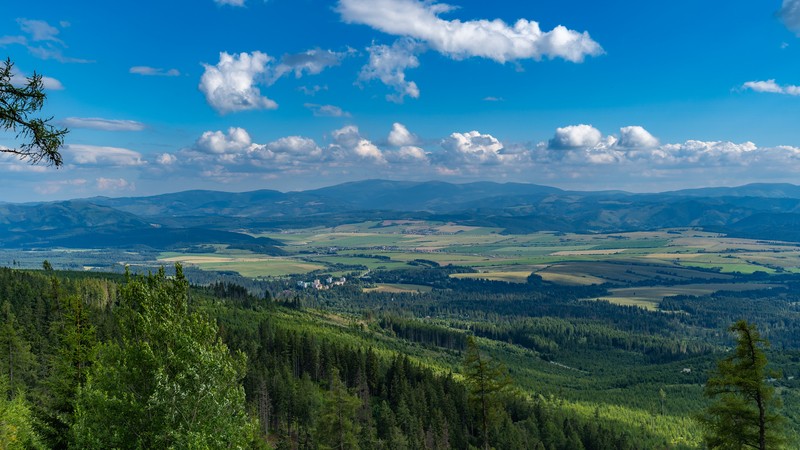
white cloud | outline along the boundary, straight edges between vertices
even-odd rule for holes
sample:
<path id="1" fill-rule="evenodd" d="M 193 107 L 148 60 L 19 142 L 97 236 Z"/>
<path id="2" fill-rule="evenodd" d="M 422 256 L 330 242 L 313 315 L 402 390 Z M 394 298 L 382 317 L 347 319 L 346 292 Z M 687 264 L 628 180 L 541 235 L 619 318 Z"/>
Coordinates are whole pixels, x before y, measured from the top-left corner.
<path id="1" fill-rule="evenodd" d="M 350 114 L 339 107 L 334 105 L 324 105 L 309 103 L 305 103 L 304 106 L 312 111 L 314 116 L 321 117 L 350 117 Z"/>
<path id="2" fill-rule="evenodd" d="M 383 164 L 387 162 L 381 150 L 370 141 L 360 135 L 358 127 L 350 125 L 333 131 L 332 135 L 334 142 L 332 149 L 338 158 L 345 160 L 352 155 L 365 160 L 369 160 L 376 163 Z"/>
<path id="3" fill-rule="evenodd" d="M 437 51 L 456 59 L 471 57 L 484 57 L 501 63 L 522 59 L 561 58 L 574 62 L 581 62 L 587 56 L 595 56 L 603 53 L 601 46 L 591 38 L 587 32 L 582 33 L 568 29 L 560 25 L 550 31 L 543 32 L 537 22 L 520 19 L 511 26 L 500 19 L 490 20 L 443 20 L 438 15 L 455 10 L 450 5 L 429 1 L 407 0 L 340 0 L 337 9 L 345 22 L 364 24 L 388 34 L 413 38 L 424 42 Z"/>
<path id="4" fill-rule="evenodd" d="M 755 92 L 766 93 L 774 93 L 795 96 L 800 96 L 800 86 L 794 85 L 778 85 L 773 78 L 765 81 L 752 81 L 746 82 L 742 85 L 742 89 L 748 89 Z"/>
<path id="5" fill-rule="evenodd" d="M 245 150 L 251 146 L 252 142 L 250 135 L 244 128 L 232 127 L 228 129 L 227 134 L 221 131 L 205 131 L 195 143 L 194 148 L 202 152 L 214 154 L 239 153 Z"/>
<path id="6" fill-rule="evenodd" d="M 800 36 L 800 0 L 783 0 L 782 6 L 779 15 L 788 29 L 796 33 Z"/>
<path id="7" fill-rule="evenodd" d="M 64 88 L 63 84 L 58 80 L 54 78 L 46 76 L 42 76 L 41 79 L 42 85 L 45 89 L 52 90 L 63 90 Z M 28 83 L 28 79 L 26 75 L 18 71 L 15 66 L 12 70 L 11 80 L 10 81 L 12 85 L 17 86 L 23 86 Z"/>
<path id="8" fill-rule="evenodd" d="M 342 59 L 349 53 L 342 53 L 316 48 L 301 53 L 285 55 L 281 58 L 281 63 L 276 66 L 273 77 L 273 81 L 278 79 L 284 75 L 293 72 L 296 78 L 300 78 L 304 74 L 317 75 L 327 68 L 340 64 Z"/>
<path id="9" fill-rule="evenodd" d="M 388 137 L 389 144 L 398 147 L 415 145 L 418 140 L 416 136 L 411 133 L 402 123 L 394 122 Z"/>
<path id="10" fill-rule="evenodd" d="M 114 147 L 74 144 L 69 144 L 64 147 L 65 158 L 64 159 L 65 163 L 75 163 L 85 165 L 126 166 L 138 166 L 146 164 L 141 154 L 135 151 L 123 148 Z"/>
<path id="11" fill-rule="evenodd" d="M 218 5 L 227 5 L 237 7 L 243 7 L 245 4 L 245 0 L 214 0 L 214 2 Z"/>
<path id="12" fill-rule="evenodd" d="M 322 150 L 313 139 L 300 136 L 286 136 L 278 139 L 266 145 L 267 149 L 276 154 L 282 153 L 291 155 L 295 157 L 306 157 L 317 158 L 322 154 Z"/>
<path id="13" fill-rule="evenodd" d="M 215 65 L 204 64 L 205 71 L 201 78 L 199 89 L 205 94 L 207 101 L 214 109 L 223 114 L 233 112 L 257 109 L 276 109 L 278 106 L 276 102 L 262 95 L 257 85 L 259 79 L 263 79 L 267 72 L 267 64 L 273 59 L 262 52 L 255 51 L 251 54 L 245 52 L 231 55 L 226 52 L 220 52 L 220 61 Z"/>
<path id="14" fill-rule="evenodd" d="M 395 42 L 392 46 L 380 45 L 373 45 L 367 48 L 370 56 L 368 64 L 363 67 L 359 76 L 359 81 L 368 81 L 376 79 L 395 90 L 396 94 L 387 95 L 386 100 L 401 103 L 404 97 L 418 98 L 420 94 L 419 90 L 415 82 L 405 80 L 405 70 L 418 67 L 419 62 L 415 54 L 419 50 L 419 46 L 411 40 L 402 39 Z"/>
<path id="15" fill-rule="evenodd" d="M 658 139 L 656 138 L 641 126 L 628 126 L 620 128 L 620 137 L 617 146 L 629 148 L 647 148 L 656 147 L 659 143 Z"/>
<path id="16" fill-rule="evenodd" d="M 129 69 L 129 73 L 141 75 L 146 76 L 163 76 L 172 77 L 179 76 L 180 72 L 176 69 L 168 69 L 158 68 L 146 66 L 134 66 Z"/>
<path id="17" fill-rule="evenodd" d="M 140 131 L 145 129 L 145 125 L 143 123 L 131 120 L 121 120 L 97 118 L 87 118 L 69 117 L 62 121 L 63 125 L 69 128 L 86 128 L 107 131 Z"/>
<path id="18" fill-rule="evenodd" d="M 428 156 L 427 152 L 423 149 L 419 147 L 410 145 L 406 145 L 399 148 L 396 152 L 392 152 L 390 155 L 396 159 L 402 161 L 408 161 L 423 162 L 428 160 Z"/>
<path id="19" fill-rule="evenodd" d="M 505 157 L 501 152 L 504 147 L 500 141 L 490 134 L 483 134 L 477 131 L 472 131 L 465 133 L 453 133 L 447 138 L 442 141 L 441 146 L 445 151 L 437 156 L 436 161 L 448 167 L 456 167 L 464 165 L 487 164 L 498 164 L 502 162 Z"/>
<path id="20" fill-rule="evenodd" d="M 581 124 L 568 126 L 561 128 L 557 128 L 555 135 L 549 142 L 550 148 L 559 149 L 569 149 L 594 147 L 601 143 L 602 133 L 597 129 L 590 125 Z"/>
<path id="21" fill-rule="evenodd" d="M 116 178 L 118 179 L 100 177 L 96 179 L 96 185 L 98 190 L 105 191 L 131 191 L 135 190 L 135 184 L 132 183 L 122 178 Z"/>
<path id="22" fill-rule="evenodd" d="M 157 163 L 163 166 L 169 166 L 174 164 L 177 162 L 177 158 L 175 155 L 167 153 L 160 154 L 162 155 L 157 156 L 156 161 Z"/>
<path id="23" fill-rule="evenodd" d="M 64 56 L 63 50 L 67 45 L 57 37 L 60 33 L 59 29 L 42 20 L 34 20 L 22 18 L 18 18 L 17 21 L 21 31 L 28 36 L 18 35 L 13 36 L 11 35 L 0 37 L 0 46 L 12 44 L 24 45 L 32 55 L 41 59 L 52 59 L 64 63 L 89 63 L 94 61 Z M 69 26 L 69 22 L 59 22 L 62 28 Z"/>

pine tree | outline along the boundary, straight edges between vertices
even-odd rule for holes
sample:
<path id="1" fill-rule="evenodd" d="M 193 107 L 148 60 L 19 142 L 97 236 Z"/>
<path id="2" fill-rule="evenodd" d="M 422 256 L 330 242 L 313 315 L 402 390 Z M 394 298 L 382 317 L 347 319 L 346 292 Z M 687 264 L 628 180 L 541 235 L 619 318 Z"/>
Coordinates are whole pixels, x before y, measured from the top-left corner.
<path id="1" fill-rule="evenodd" d="M 470 402 L 476 407 L 480 419 L 482 446 L 485 450 L 490 449 L 489 434 L 490 422 L 494 419 L 495 411 L 500 395 L 505 392 L 510 385 L 511 381 L 504 366 L 498 362 L 482 355 L 474 338 L 469 336 L 467 343 L 467 351 L 464 363 L 465 369 L 465 379 L 469 387 Z"/>
<path id="2" fill-rule="evenodd" d="M 731 326 L 729 330 L 737 335 L 737 346 L 731 355 L 719 361 L 717 369 L 706 383 L 705 392 L 706 396 L 718 399 L 698 418 L 706 430 L 705 439 L 710 449 L 735 449 L 754 448 L 762 450 L 783 448 L 784 441 L 782 431 L 783 419 L 776 411 L 779 406 L 779 400 L 774 395 L 774 389 L 765 381 L 767 360 L 764 350 L 768 345 L 767 340 L 761 337 L 755 326 L 742 320 Z"/>
<path id="3" fill-rule="evenodd" d="M 358 398 L 348 393 L 345 384 L 340 380 L 338 369 L 333 369 L 331 376 L 331 386 L 320 415 L 317 428 L 318 434 L 318 441 L 323 449 L 342 450 L 356 450 L 360 448 L 358 442 L 359 427 L 356 418 L 358 408 L 360 404 Z"/>

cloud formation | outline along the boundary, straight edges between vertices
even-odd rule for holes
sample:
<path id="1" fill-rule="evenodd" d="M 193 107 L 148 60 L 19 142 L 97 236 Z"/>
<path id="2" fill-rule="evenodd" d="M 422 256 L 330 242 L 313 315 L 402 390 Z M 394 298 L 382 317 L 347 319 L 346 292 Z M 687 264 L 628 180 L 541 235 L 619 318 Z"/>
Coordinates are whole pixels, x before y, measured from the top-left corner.
<path id="1" fill-rule="evenodd" d="M 345 22 L 363 24 L 388 34 L 412 38 L 425 43 L 434 50 L 455 59 L 482 57 L 502 63 L 525 59 L 560 58 L 573 62 L 581 62 L 588 56 L 596 56 L 603 53 L 602 47 L 586 32 L 580 33 L 560 25 L 549 31 L 541 31 L 538 22 L 520 19 L 511 26 L 500 19 L 490 20 L 446 20 L 438 16 L 455 10 L 451 5 L 430 1 L 408 0 L 340 0 L 337 9 Z"/>
<path id="2" fill-rule="evenodd" d="M 131 120 L 121 120 L 97 118 L 87 118 L 69 117 L 62 120 L 63 125 L 69 128 L 84 128 L 108 131 L 140 131 L 145 129 L 145 125 L 143 123 Z"/>
<path id="3" fill-rule="evenodd" d="M 215 65 L 204 64 L 205 69 L 198 88 L 205 94 L 207 102 L 217 111 L 222 114 L 241 111 L 259 109 L 276 109 L 278 106 L 276 102 L 262 95 L 257 85 L 259 80 L 265 78 L 267 71 L 267 64 L 273 59 L 264 53 L 256 51 L 251 54 L 246 52 L 231 55 L 226 52 L 221 52 L 219 62 Z"/>
<path id="4" fill-rule="evenodd" d="M 658 139 L 656 138 L 641 126 L 627 126 L 620 129 L 620 137 L 617 143 L 620 147 L 629 148 L 649 148 L 656 147 L 659 143 Z"/>
<path id="5" fill-rule="evenodd" d="M 496 138 L 489 134 L 483 134 L 477 131 L 472 131 L 465 133 L 453 133 L 442 141 L 441 146 L 444 151 L 436 155 L 436 162 L 441 164 L 450 168 L 455 168 L 466 165 L 501 164 L 505 156 L 501 152 L 504 148 L 503 144 Z"/>
<path id="6" fill-rule="evenodd" d="M 158 68 L 147 66 L 134 66 L 129 69 L 129 73 L 141 75 L 146 76 L 158 76 L 175 77 L 180 75 L 180 72 L 176 69 L 168 69 Z"/>
<path id="7" fill-rule="evenodd" d="M 369 62 L 363 67 L 359 76 L 359 81 L 379 80 L 388 87 L 394 89 L 395 93 L 386 96 L 387 100 L 398 103 L 402 103 L 404 97 L 419 98 L 420 92 L 415 82 L 406 80 L 405 70 L 419 66 L 419 61 L 415 53 L 419 51 L 419 46 L 414 41 L 407 39 L 400 39 L 391 46 L 383 45 L 373 45 L 367 48 L 369 55 Z"/>
<path id="8" fill-rule="evenodd" d="M 218 5 L 227 5 L 237 7 L 241 7 L 245 6 L 245 0 L 214 0 L 214 2 Z"/>
<path id="9" fill-rule="evenodd" d="M 555 136 L 549 142 L 549 147 L 555 149 L 564 149 L 587 148 L 596 146 L 601 142 L 602 134 L 599 130 L 590 125 L 581 124 L 568 126 L 556 129 Z"/>
<path id="10" fill-rule="evenodd" d="M 65 56 L 63 52 L 67 45 L 57 36 L 61 33 L 57 27 L 50 25 L 47 21 L 22 18 L 18 18 L 17 23 L 23 35 L 8 35 L 0 37 L 0 46 L 12 44 L 24 45 L 32 55 L 38 58 L 46 60 L 51 59 L 64 63 L 89 63 L 93 61 Z M 68 27 L 70 23 L 62 21 L 58 24 L 63 28 Z"/>
<path id="11" fill-rule="evenodd" d="M 319 117 L 350 117 L 350 114 L 339 107 L 334 105 L 323 105 L 311 103 L 305 103 L 303 106 L 312 111 L 313 115 Z"/>
<path id="12" fill-rule="evenodd" d="M 414 135 L 401 123 L 395 122 L 392 127 L 387 139 L 390 145 L 398 147 L 415 145 L 419 139 Z"/>
<path id="13" fill-rule="evenodd" d="M 141 154 L 135 151 L 123 148 L 115 147 L 76 144 L 69 144 L 64 146 L 64 159 L 65 163 L 69 164 L 73 163 L 81 165 L 114 166 L 118 167 L 123 166 L 140 166 L 145 164 Z"/>
<path id="14" fill-rule="evenodd" d="M 215 154 L 234 153 L 238 153 L 248 148 L 252 143 L 251 137 L 245 129 L 236 127 L 230 127 L 226 133 L 219 131 L 208 131 L 204 132 L 194 145 L 194 149 L 198 150 L 205 153 Z"/>
<path id="15" fill-rule="evenodd" d="M 300 53 L 284 55 L 281 59 L 281 62 L 275 68 L 273 78 L 273 82 L 285 75 L 290 73 L 294 73 L 295 77 L 299 78 L 306 74 L 315 75 L 320 73 L 327 68 L 341 64 L 342 59 L 349 53 L 337 52 L 315 48 Z"/>
<path id="16" fill-rule="evenodd" d="M 794 85 L 778 85 L 773 78 L 765 81 L 750 81 L 746 82 L 742 85 L 742 89 L 763 93 L 774 93 L 795 96 L 800 96 L 800 86 Z"/>
<path id="17" fill-rule="evenodd" d="M 779 12 L 779 15 L 786 26 L 789 30 L 794 32 L 800 37 L 800 0 L 783 0 L 782 6 Z"/>
<path id="18" fill-rule="evenodd" d="M 101 191 L 109 191 L 113 192 L 120 191 L 135 191 L 135 184 L 126 180 L 122 178 L 109 178 L 101 177 L 96 180 L 96 184 L 97 188 Z"/>

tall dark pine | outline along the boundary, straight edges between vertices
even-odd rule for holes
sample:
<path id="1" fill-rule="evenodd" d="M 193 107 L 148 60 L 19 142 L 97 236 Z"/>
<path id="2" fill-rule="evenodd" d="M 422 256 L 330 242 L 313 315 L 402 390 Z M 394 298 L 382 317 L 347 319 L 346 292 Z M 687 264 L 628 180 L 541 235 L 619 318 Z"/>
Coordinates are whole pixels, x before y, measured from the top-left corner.
<path id="1" fill-rule="evenodd" d="M 766 370 L 767 360 L 764 350 L 769 344 L 760 334 L 754 325 L 742 320 L 731 326 L 729 330 L 737 335 L 737 346 L 731 355 L 719 361 L 717 369 L 706 383 L 705 395 L 717 400 L 705 410 L 699 420 L 705 429 L 705 440 L 710 449 L 735 449 L 754 448 L 762 450 L 783 448 L 784 440 L 782 431 L 783 419 L 776 411 L 780 404 L 779 400 L 774 395 L 774 389 L 766 381 Z"/>

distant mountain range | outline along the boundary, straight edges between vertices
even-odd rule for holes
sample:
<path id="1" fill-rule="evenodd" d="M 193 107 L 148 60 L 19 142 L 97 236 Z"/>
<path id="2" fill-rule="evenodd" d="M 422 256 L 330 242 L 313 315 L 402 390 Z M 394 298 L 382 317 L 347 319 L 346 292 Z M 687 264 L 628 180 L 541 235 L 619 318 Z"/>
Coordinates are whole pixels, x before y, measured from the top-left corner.
<path id="1" fill-rule="evenodd" d="M 114 198 L 102 197 L 58 202 L 31 204 L 0 203 L 0 246 L 10 248 L 33 247 L 127 247 L 144 246 L 157 249 L 181 248 L 208 243 L 223 243 L 273 254 L 281 254 L 281 242 L 252 236 L 235 230 L 273 230 L 313 226 L 328 226 L 367 220 L 414 218 L 502 228 L 509 234 L 548 230 L 590 233 L 647 230 L 674 227 L 696 227 L 740 237 L 800 241 L 800 186 L 788 184 L 752 184 L 738 187 L 696 189 L 650 194 L 636 194 L 619 191 L 581 192 L 531 184 L 482 182 L 462 184 L 439 182 L 415 182 L 367 180 L 300 192 L 266 190 L 238 193 L 211 191 L 189 191 L 145 197 Z"/>

